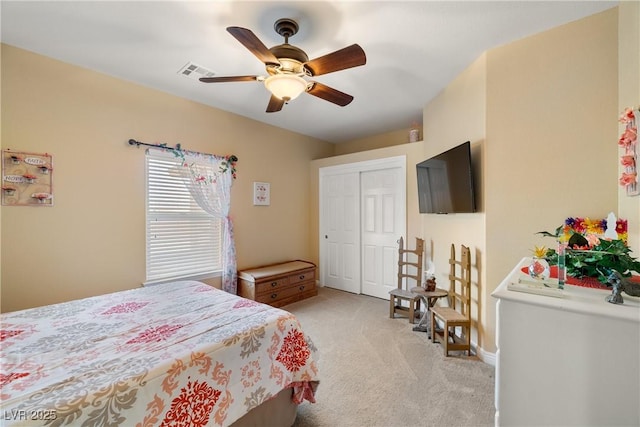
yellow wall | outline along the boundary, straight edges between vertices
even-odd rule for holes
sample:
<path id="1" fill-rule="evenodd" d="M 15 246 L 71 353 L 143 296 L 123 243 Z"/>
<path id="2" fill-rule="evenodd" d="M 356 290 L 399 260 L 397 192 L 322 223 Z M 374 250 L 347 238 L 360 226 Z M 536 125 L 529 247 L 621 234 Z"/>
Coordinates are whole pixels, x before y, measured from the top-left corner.
<path id="1" fill-rule="evenodd" d="M 478 329 L 472 337 L 481 351 L 495 352 L 495 303 L 490 294 L 520 259 L 529 255 L 534 245 L 555 243 L 534 234 L 538 231 L 555 229 L 568 216 L 606 217 L 608 212 L 617 210 L 617 166 L 616 147 L 617 89 L 617 9 L 612 10 L 488 51 L 458 77 L 424 109 L 425 153 L 427 157 L 468 139 L 473 143 L 480 198 L 480 213 L 448 216 L 425 215 L 423 219 L 424 238 L 436 241 L 435 264 L 441 278 L 448 272 L 447 260 L 450 243 L 471 246 L 476 310 L 472 315 Z"/>
<path id="2" fill-rule="evenodd" d="M 404 144 L 409 143 L 409 128 L 392 131 L 342 143 L 335 145 L 334 154 L 337 155 L 341 155 L 369 150 Z M 418 125 L 419 134 L 421 139 L 423 132 L 422 127 Z"/>
<path id="3" fill-rule="evenodd" d="M 2 45 L 2 148 L 53 154 L 55 207 L 1 207 L 2 272 L 2 311 L 9 311 L 137 287 L 145 280 L 145 205 L 144 150 L 126 145 L 130 138 L 151 143 L 180 143 L 187 149 L 218 154 L 237 154 L 238 178 L 233 185 L 231 214 L 234 223 L 239 268 L 311 256 L 309 204 L 309 160 L 333 154 L 333 144 L 286 131 L 189 101 L 57 61 L 6 45 Z M 255 180 L 271 182 L 271 207 L 252 206 L 252 184 Z"/>
<path id="4" fill-rule="evenodd" d="M 474 186 L 476 190 L 476 203 L 477 213 L 440 215 L 434 214 L 421 214 L 424 233 L 423 237 L 433 249 L 432 257 L 436 270 L 436 279 L 439 287 L 449 289 L 448 275 L 451 244 L 455 244 L 459 258 L 461 244 L 470 248 L 472 259 L 472 313 L 473 327 L 472 339 L 479 347 L 486 347 L 482 341 L 483 333 L 486 323 L 486 310 L 492 303 L 483 291 L 486 287 L 486 274 L 485 225 L 486 217 L 484 205 L 486 187 L 483 176 L 485 172 L 485 154 L 489 148 L 485 142 L 486 68 L 486 56 L 482 55 L 462 73 L 442 92 L 425 107 L 423 115 L 425 149 L 422 157 L 428 158 L 466 141 L 470 140 L 474 174 Z"/>
<path id="5" fill-rule="evenodd" d="M 621 2 L 619 8 L 619 25 L 618 29 L 619 45 L 618 53 L 619 67 L 619 90 L 618 111 L 622 112 L 626 107 L 636 107 L 640 109 L 640 1 Z M 618 206 L 619 216 L 628 219 L 629 231 L 629 245 L 635 257 L 640 258 L 640 196 L 628 197 L 623 187 L 618 187 Z M 620 134 L 624 128 L 620 124 L 618 128 Z M 618 175 L 622 173 L 622 166 L 619 166 Z M 614 144 L 617 139 L 609 143 Z M 620 148 L 618 154 L 623 153 Z M 640 119 L 636 119 L 638 124 Z"/>
<path id="6" fill-rule="evenodd" d="M 617 24 L 618 10 L 614 9 L 553 29 L 491 51 L 487 54 L 487 136 L 485 182 L 487 277 L 487 293 L 491 292 L 522 257 L 528 255 L 535 244 L 555 245 L 554 240 L 533 234 L 542 230 L 552 231 L 568 217 L 577 216 L 604 218 L 609 212 L 617 210 L 617 84 L 618 78 L 617 55 Z M 487 316 L 488 325 L 495 325 L 495 314 L 492 310 Z M 485 349 L 492 351 L 487 338 Z"/>

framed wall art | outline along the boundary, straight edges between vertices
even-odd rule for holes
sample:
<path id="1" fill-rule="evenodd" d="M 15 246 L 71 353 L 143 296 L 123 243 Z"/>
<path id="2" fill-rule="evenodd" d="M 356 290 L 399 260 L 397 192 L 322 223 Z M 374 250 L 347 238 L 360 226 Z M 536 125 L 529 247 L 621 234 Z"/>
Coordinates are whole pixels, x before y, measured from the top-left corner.
<path id="1" fill-rule="evenodd" d="M 53 206 L 53 162 L 51 154 L 21 152 L 4 149 L 2 153 L 2 191 L 1 195 L 2 205 L 9 206 Z"/>
<path id="2" fill-rule="evenodd" d="M 253 204 L 257 206 L 266 206 L 270 205 L 270 183 L 262 182 L 254 182 L 253 200 Z"/>

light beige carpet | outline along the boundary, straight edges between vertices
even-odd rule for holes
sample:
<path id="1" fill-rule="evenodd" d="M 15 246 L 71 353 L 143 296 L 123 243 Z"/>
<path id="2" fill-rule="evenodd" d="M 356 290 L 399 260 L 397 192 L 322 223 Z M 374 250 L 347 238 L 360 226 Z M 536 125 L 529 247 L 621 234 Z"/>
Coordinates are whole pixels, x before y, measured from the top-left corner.
<path id="1" fill-rule="evenodd" d="M 321 382 L 317 391 L 315 404 L 306 402 L 299 407 L 295 427 L 345 426 L 362 427 L 457 426 L 494 426 L 494 368 L 473 357 L 456 356 L 445 358 L 441 345 L 429 342 L 425 332 L 414 332 L 407 318 L 390 319 L 388 301 L 376 298 L 344 292 L 328 288 L 320 288 L 318 296 L 286 306 L 286 310 L 295 314 L 318 349 Z"/>

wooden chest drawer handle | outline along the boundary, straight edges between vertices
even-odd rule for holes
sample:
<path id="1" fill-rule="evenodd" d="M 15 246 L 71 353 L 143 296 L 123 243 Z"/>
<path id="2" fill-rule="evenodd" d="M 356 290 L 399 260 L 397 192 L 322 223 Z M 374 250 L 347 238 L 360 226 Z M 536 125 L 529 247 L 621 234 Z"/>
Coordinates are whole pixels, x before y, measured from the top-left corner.
<path id="1" fill-rule="evenodd" d="M 299 290 L 302 291 L 304 290 L 305 286 L 306 285 L 303 285 L 299 287 Z"/>
<path id="2" fill-rule="evenodd" d="M 300 275 L 299 278 L 301 280 L 303 280 L 305 277 L 305 275 Z"/>
<path id="3" fill-rule="evenodd" d="M 275 281 L 271 283 L 272 288 L 273 287 L 277 286 L 278 282 L 276 281 Z"/>
<path id="4" fill-rule="evenodd" d="M 273 293 L 272 295 L 271 293 L 271 298 L 273 299 L 277 298 L 278 294 L 277 293 Z"/>

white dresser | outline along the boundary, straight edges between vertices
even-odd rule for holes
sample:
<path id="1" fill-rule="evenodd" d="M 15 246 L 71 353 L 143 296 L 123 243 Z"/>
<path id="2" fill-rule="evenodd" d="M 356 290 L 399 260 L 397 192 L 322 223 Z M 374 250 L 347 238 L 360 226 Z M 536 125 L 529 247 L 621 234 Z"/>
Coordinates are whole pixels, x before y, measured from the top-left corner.
<path id="1" fill-rule="evenodd" d="M 496 425 L 505 426 L 640 426 L 640 299 L 623 293 L 624 305 L 615 305 L 604 301 L 611 291 L 566 285 L 563 299 L 508 290 L 507 284 L 522 274 L 521 267 L 529 264 L 530 258 L 524 258 L 491 295 L 497 299 L 496 362 L 496 380 L 495 387 Z"/>

